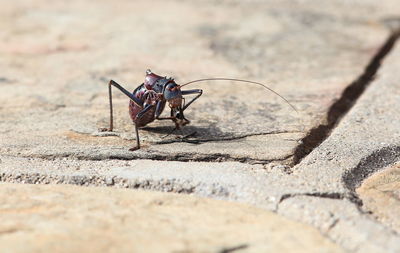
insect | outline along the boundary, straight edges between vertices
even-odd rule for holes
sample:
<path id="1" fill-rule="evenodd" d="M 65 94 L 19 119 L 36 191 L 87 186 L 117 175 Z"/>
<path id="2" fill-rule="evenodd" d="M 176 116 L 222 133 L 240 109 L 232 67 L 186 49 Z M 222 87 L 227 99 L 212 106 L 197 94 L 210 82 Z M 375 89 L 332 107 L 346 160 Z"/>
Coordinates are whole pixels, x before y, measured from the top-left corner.
<path id="1" fill-rule="evenodd" d="M 131 93 L 116 82 L 112 80 L 108 83 L 110 111 L 110 123 L 109 128 L 99 129 L 102 131 L 113 131 L 113 116 L 112 93 L 112 85 L 130 98 L 129 105 L 129 114 L 135 126 L 136 138 L 136 145 L 128 150 L 133 151 L 140 149 L 139 128 L 143 127 L 155 120 L 172 120 L 175 125 L 175 129 L 180 129 L 191 122 L 184 117 L 184 111 L 204 93 L 201 89 L 196 89 L 182 90 L 182 87 L 193 83 L 207 81 L 235 81 L 255 84 L 261 86 L 277 95 L 287 103 L 297 112 L 296 108 L 285 98 L 262 83 L 239 79 L 229 78 L 207 78 L 195 80 L 179 85 L 175 82 L 173 78 L 162 77 L 147 69 L 144 82 L 140 85 Z M 171 110 L 169 117 L 160 117 L 167 103 Z M 196 95 L 186 104 L 185 95 Z"/>

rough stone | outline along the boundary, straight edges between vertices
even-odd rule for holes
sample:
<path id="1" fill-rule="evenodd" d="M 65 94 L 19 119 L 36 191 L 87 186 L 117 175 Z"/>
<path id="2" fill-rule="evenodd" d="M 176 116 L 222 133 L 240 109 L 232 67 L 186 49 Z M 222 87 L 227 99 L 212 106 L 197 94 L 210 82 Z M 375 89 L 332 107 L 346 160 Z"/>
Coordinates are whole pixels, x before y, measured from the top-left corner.
<path id="1" fill-rule="evenodd" d="M 375 215 L 377 219 L 386 224 L 395 230 L 400 234 L 400 164 L 393 167 L 385 169 L 373 175 L 365 180 L 359 188 L 357 188 L 357 192 L 364 204 L 364 209 L 371 211 Z"/>
<path id="2" fill-rule="evenodd" d="M 235 162 L 210 163 L 198 162 L 154 161 L 150 160 L 120 161 L 112 160 L 92 161 L 78 160 L 67 158 L 44 159 L 40 158 L 19 158 L 7 156 L 2 156 L 3 162 L 0 166 L 0 180 L 15 183 L 56 183 L 82 185 L 107 186 L 112 182 L 115 187 L 148 189 L 160 191 L 182 193 L 193 193 L 201 196 L 249 203 L 272 210 L 276 208 L 276 201 L 265 201 L 267 197 L 278 196 L 281 192 L 280 187 L 290 188 L 291 184 L 296 183 L 287 178 L 286 182 L 282 179 L 283 173 L 267 172 L 262 165 L 251 165 Z"/>
<path id="3" fill-rule="evenodd" d="M 40 0 L 32 2 L 15 1 L 0 10 L 0 101 L 0 181 L 36 184 L 52 183 L 137 188 L 191 194 L 252 204 L 312 225 L 336 243 L 353 252 L 399 252 L 399 234 L 383 220 L 378 210 L 371 209 L 367 200 L 365 205 L 354 190 L 372 173 L 398 162 L 400 155 L 398 110 L 400 106 L 399 45 L 388 49 L 390 31 L 383 24 L 395 29 L 400 6 L 397 1 L 331 1 L 323 7 L 312 0 L 270 2 L 248 1 L 209 1 L 200 6 L 194 1 L 149 2 L 141 1 L 120 1 L 115 5 L 102 0 L 93 4 L 77 0 L 66 3 L 55 3 Z M 133 141 L 132 125 L 127 116 L 127 98 L 114 91 L 116 132 L 100 133 L 95 129 L 108 126 L 107 81 L 112 78 L 130 89 L 141 83 L 146 67 L 160 74 L 173 74 L 179 83 L 207 76 L 226 76 L 270 81 L 271 87 L 289 99 L 300 110 L 300 116 L 294 113 L 276 97 L 262 94 L 260 90 L 229 83 L 207 83 L 191 87 L 203 87 L 206 93 L 186 113 L 192 123 L 182 134 L 197 132 L 192 138 L 180 139 L 178 133 L 163 138 L 171 129 L 169 122 L 158 122 L 141 131 L 143 149 L 137 152 L 127 152 Z M 303 137 L 319 130 L 333 117 L 340 120 L 329 129 L 327 138 L 295 167 L 287 166 L 294 162 Z M 359 89 L 361 97 L 356 101 L 345 96 L 347 85 L 357 80 L 369 85 Z M 346 115 L 331 112 L 338 100 L 343 105 L 353 105 Z M 371 64 L 378 72 L 375 77 L 370 68 Z M 383 59 L 374 57 L 378 51 L 381 58 L 390 53 Z"/>
<path id="4" fill-rule="evenodd" d="M 298 180 L 303 180 L 291 193 L 284 195 L 278 207 L 279 212 L 312 224 L 318 224 L 322 230 L 326 214 L 321 216 L 320 214 L 301 216 L 305 209 L 325 213 L 329 210 L 332 215 L 327 221 L 330 225 L 335 216 L 340 226 L 334 226 L 336 231 L 332 230 L 328 231 L 329 236 L 346 248 L 356 252 L 400 252 L 399 236 L 394 229 L 387 225 L 377 222 L 374 216 L 379 216 L 380 211 L 374 209 L 376 213 L 370 215 L 366 212 L 370 207 L 370 203 L 363 207 L 363 202 L 354 190 L 370 175 L 382 169 L 399 161 L 400 153 L 400 122 L 394 119 L 398 118 L 398 108 L 400 108 L 400 76 L 398 72 L 400 65 L 400 47 L 398 43 L 392 50 L 379 70 L 377 77 L 360 97 L 357 102 L 335 128 L 327 139 L 304 159 L 300 164 L 292 169 L 292 176 Z M 333 204 L 327 205 L 325 199 L 341 199 L 342 208 L 334 208 Z M 398 219 L 399 212 L 389 208 L 388 212 Z M 352 216 L 350 210 L 355 208 L 351 206 L 358 207 L 358 214 Z M 353 235 L 357 235 L 358 239 L 341 239 L 346 233 L 349 238 Z M 299 201 L 298 197 L 305 197 Z"/>
<path id="5" fill-rule="evenodd" d="M 400 121 L 396 121 L 400 104 L 400 76 L 397 71 L 400 66 L 400 45 L 396 44 L 377 74 L 376 78 L 358 100 L 349 113 L 345 116 L 326 140 L 300 163 L 297 167 L 293 168 L 294 174 L 310 182 L 305 186 L 307 190 L 318 189 L 322 192 L 334 192 L 346 194 L 350 191 L 354 191 L 366 177 L 376 171 L 397 162 L 400 154 Z M 322 169 L 323 173 L 315 173 Z"/>
<path id="6" fill-rule="evenodd" d="M 89 187 L 81 188 L 70 186 L 48 186 L 0 184 L 0 211 L 2 219 L 0 226 L 0 252 L 151 252 L 231 252 L 235 251 L 246 252 L 343 252 L 339 247 L 322 236 L 313 228 L 286 219 L 270 212 L 245 205 L 181 195 L 127 190 Z"/>
<path id="7" fill-rule="evenodd" d="M 278 213 L 282 214 L 293 219 L 301 221 L 316 227 L 325 235 L 334 239 L 335 242 L 342 246 L 347 250 L 351 252 L 397 252 L 400 250 L 399 237 L 393 230 L 389 229 L 365 213 L 361 212 L 357 206 L 345 199 L 332 199 L 327 197 L 305 196 L 294 196 L 282 202 L 279 206 Z"/>
<path id="8" fill-rule="evenodd" d="M 324 122 L 330 106 L 340 95 L 344 88 L 358 77 L 390 34 L 381 20 L 396 13 L 396 1 L 372 2 L 350 2 L 334 1 L 323 8 L 313 1 L 222 2 L 208 1 L 201 5 L 194 1 L 151 2 L 145 1 L 119 1 L 117 5 L 101 0 L 95 4 L 77 0 L 66 3 L 51 3 L 41 0 L 36 2 L 16 1 L 0 10 L 0 64 L 1 72 L 0 143 L 1 153 L 29 156 L 72 156 L 93 159 L 116 158 L 126 159 L 145 158 L 151 159 L 216 161 L 221 160 L 253 161 L 266 163 L 272 160 L 287 164 L 293 163 L 293 153 L 306 132 Z M 162 75 L 174 76 L 179 83 L 203 77 L 222 76 L 250 79 L 265 82 L 292 102 L 300 112 L 299 116 L 278 97 L 250 85 L 227 83 L 199 83 L 190 87 L 204 88 L 204 95 L 189 108 L 186 115 L 193 123 L 182 131 L 184 135 L 196 132 L 194 137 L 182 141 L 178 132 L 162 139 L 172 128 L 171 122 L 156 122 L 140 132 L 144 150 L 132 153 L 127 149 L 134 144 L 133 127 L 127 115 L 127 98 L 114 90 L 116 132 L 103 138 L 97 129 L 108 125 L 107 81 L 113 78 L 131 91 L 142 82 L 147 67 Z"/>

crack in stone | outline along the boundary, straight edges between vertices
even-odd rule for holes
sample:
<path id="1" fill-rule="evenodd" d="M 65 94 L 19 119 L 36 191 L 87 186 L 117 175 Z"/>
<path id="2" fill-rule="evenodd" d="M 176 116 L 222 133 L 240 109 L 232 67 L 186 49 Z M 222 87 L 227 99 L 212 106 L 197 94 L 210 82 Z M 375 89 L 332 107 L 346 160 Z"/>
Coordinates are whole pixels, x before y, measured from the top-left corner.
<path id="1" fill-rule="evenodd" d="M 218 252 L 221 253 L 230 253 L 236 251 L 245 249 L 249 247 L 249 245 L 247 244 L 244 244 L 236 246 L 233 247 L 225 248 Z"/>
<path id="2" fill-rule="evenodd" d="M 251 164 L 267 164 L 273 162 L 287 162 L 294 155 L 290 154 L 281 158 L 267 159 L 258 159 L 246 157 L 235 157 L 228 154 L 217 153 L 211 154 L 201 154 L 192 152 L 188 153 L 164 153 L 157 151 L 152 151 L 148 150 L 144 153 L 126 152 L 119 154 L 115 154 L 96 152 L 91 153 L 93 154 L 78 153 L 66 151 L 61 153 L 47 154 L 37 154 L 21 155 L 18 157 L 27 158 L 37 158 L 51 160 L 58 158 L 70 158 L 87 161 L 99 161 L 112 159 L 113 160 L 130 160 L 145 159 L 165 161 L 198 162 L 237 162 Z M 7 155 L 5 154 L 0 154 L 1 155 Z"/>
<path id="3" fill-rule="evenodd" d="M 337 199 L 343 199 L 346 197 L 341 193 L 337 193 L 317 192 L 314 192 L 310 193 L 291 193 L 283 194 L 280 199 L 278 203 L 279 204 L 283 202 L 284 200 L 295 197 L 302 196 L 309 196 L 322 198 Z"/>
<path id="4" fill-rule="evenodd" d="M 331 223 L 333 224 L 329 224 L 331 225 L 327 228 L 326 233 L 326 234 L 330 234 L 328 233 L 339 223 L 340 219 L 338 218 L 337 218 Z"/>
<path id="5" fill-rule="evenodd" d="M 357 195 L 352 192 L 348 193 L 330 192 L 312 192 L 306 193 L 308 192 L 304 193 L 290 193 L 282 195 L 278 203 L 278 205 L 282 203 L 284 200 L 295 197 L 302 196 L 316 197 L 320 198 L 337 199 L 343 200 L 346 199 L 357 206 L 360 207 L 363 205 L 361 199 L 359 199 Z"/>
<path id="6" fill-rule="evenodd" d="M 347 200 L 351 202 L 356 208 L 358 212 L 362 215 L 368 215 L 372 214 L 370 212 L 363 209 L 363 202 L 358 196 L 355 191 L 351 191 L 347 193 L 331 192 L 321 192 L 299 193 L 290 193 L 282 195 L 276 206 L 274 211 L 278 213 L 280 204 L 287 199 L 300 196 L 304 196 L 322 198 L 332 199 L 343 200 Z"/>
<path id="7" fill-rule="evenodd" d="M 5 182 L 29 184 L 66 184 L 82 186 L 103 186 L 119 188 L 138 189 L 166 192 L 170 192 L 182 194 L 191 194 L 195 193 L 199 194 L 199 190 L 206 194 L 208 197 L 227 198 L 232 194 L 229 188 L 215 183 L 208 184 L 202 183 L 194 183 L 188 180 L 167 179 L 165 180 L 141 179 L 127 179 L 111 175 L 107 176 L 91 175 L 65 175 L 61 174 L 31 173 L 16 172 L 12 173 L 2 172 L 4 173 L 0 173 L 0 182 Z M 203 191 L 207 188 L 207 192 Z"/>
<path id="8" fill-rule="evenodd" d="M 331 106 L 327 114 L 326 122 L 316 127 L 312 128 L 302 140 L 302 144 L 297 147 L 294 153 L 294 159 L 293 161 L 294 165 L 298 164 L 301 160 L 317 147 L 325 140 L 327 139 L 334 128 L 353 106 L 364 91 L 374 78 L 381 65 L 382 62 L 394 46 L 400 35 L 400 28 L 393 31 L 366 67 L 363 73 L 344 90 L 340 98 L 333 104 Z"/>

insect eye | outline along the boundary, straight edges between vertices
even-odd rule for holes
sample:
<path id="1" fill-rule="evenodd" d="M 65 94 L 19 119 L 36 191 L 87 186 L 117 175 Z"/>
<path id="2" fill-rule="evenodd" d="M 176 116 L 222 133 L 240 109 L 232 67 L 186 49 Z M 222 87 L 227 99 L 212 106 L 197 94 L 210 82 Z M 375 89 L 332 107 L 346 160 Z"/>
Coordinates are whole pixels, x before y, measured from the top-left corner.
<path id="1" fill-rule="evenodd" d="M 183 114 L 182 114 L 179 112 L 176 113 L 176 118 L 181 119 L 183 119 Z"/>
<path id="2" fill-rule="evenodd" d="M 173 91 L 174 89 L 174 85 L 171 83 L 167 84 L 167 85 L 166 89 L 170 91 Z"/>

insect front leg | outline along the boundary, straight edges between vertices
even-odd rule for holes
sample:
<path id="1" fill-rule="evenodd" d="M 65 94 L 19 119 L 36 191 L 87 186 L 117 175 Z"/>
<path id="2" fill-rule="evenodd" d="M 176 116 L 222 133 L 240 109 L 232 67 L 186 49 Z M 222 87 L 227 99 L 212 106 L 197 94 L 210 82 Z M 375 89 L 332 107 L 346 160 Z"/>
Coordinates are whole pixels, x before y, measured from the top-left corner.
<path id="1" fill-rule="evenodd" d="M 166 119 L 171 119 L 175 124 L 175 129 L 173 130 L 178 130 L 182 129 L 182 127 L 190 123 L 190 121 L 185 118 L 183 113 L 185 109 L 186 109 L 197 99 L 201 96 L 203 91 L 200 89 L 194 89 L 192 90 L 186 90 L 181 92 L 182 95 L 186 95 L 197 94 L 194 98 L 182 107 L 171 108 L 171 117 L 165 118 Z M 195 133 L 191 134 L 192 135 Z"/>
<path id="2" fill-rule="evenodd" d="M 190 101 L 182 108 L 182 112 L 186 109 L 196 100 L 202 95 L 203 91 L 200 89 L 194 89 L 190 90 L 184 90 L 182 91 L 182 95 L 198 94 L 196 95 L 198 96 L 196 96 Z"/>
<path id="3" fill-rule="evenodd" d="M 160 120 L 172 120 L 176 117 L 160 117 L 163 110 L 165 106 L 166 102 L 165 100 L 161 100 L 157 102 L 155 114 L 155 119 Z"/>
<path id="4" fill-rule="evenodd" d="M 179 129 L 185 125 L 189 124 L 191 122 L 185 118 L 183 112 L 197 99 L 201 96 L 203 91 L 200 89 L 194 89 L 192 90 L 186 90 L 182 91 L 182 95 L 186 95 L 197 94 L 196 96 L 181 108 L 179 108 L 176 112 L 172 110 L 170 114 L 174 114 L 176 118 L 174 121 L 176 125 L 177 129 Z"/>
<path id="5" fill-rule="evenodd" d="M 113 80 L 110 80 L 109 85 L 108 83 L 109 93 L 109 97 L 110 115 L 110 123 L 109 128 L 103 128 L 99 130 L 102 131 L 113 131 L 113 111 L 112 96 L 112 92 L 111 87 L 113 86 L 117 88 L 126 95 L 136 104 L 139 106 L 143 106 L 143 102 L 140 100 L 135 96 Z"/>

